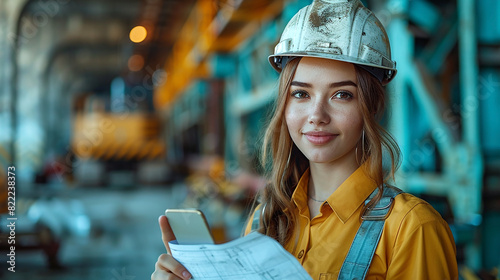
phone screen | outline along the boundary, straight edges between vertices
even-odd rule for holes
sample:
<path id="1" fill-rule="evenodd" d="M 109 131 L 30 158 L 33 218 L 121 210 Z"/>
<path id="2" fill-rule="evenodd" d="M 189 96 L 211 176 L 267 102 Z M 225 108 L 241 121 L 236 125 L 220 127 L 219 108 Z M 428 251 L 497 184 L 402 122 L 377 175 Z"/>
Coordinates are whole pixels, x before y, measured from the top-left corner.
<path id="1" fill-rule="evenodd" d="M 205 244 L 214 244 L 214 242 L 205 217 L 200 210 L 182 209 L 168 209 L 164 212 L 167 218 L 178 243 L 182 245 Z"/>

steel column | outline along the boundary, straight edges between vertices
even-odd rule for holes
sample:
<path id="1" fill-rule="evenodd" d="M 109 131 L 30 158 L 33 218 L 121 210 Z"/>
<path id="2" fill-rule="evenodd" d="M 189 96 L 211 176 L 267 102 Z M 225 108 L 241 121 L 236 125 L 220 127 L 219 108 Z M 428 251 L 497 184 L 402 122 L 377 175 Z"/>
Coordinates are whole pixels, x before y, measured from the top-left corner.
<path id="1" fill-rule="evenodd" d="M 459 39 L 460 69 L 460 77 L 462 112 L 462 120 L 463 128 L 462 135 L 468 162 L 464 163 L 469 167 L 464 175 L 467 179 L 468 183 L 468 188 L 462 191 L 466 204 L 462 205 L 469 211 L 464 216 L 469 222 L 473 222 L 481 212 L 481 198 L 483 173 L 484 167 L 480 147 L 481 144 L 479 134 L 479 99 L 477 95 L 479 91 L 478 84 L 477 41 L 475 26 L 475 15 L 476 9 L 474 0 L 458 0 L 459 27 L 460 33 Z M 467 257 L 467 263 L 472 269 L 476 270 L 481 267 L 481 256 L 478 244 L 470 244 L 466 249 Z"/>
<path id="2" fill-rule="evenodd" d="M 407 160 L 410 156 L 410 136 L 409 132 L 410 122 L 408 113 L 409 107 L 409 94 L 407 88 L 407 76 L 410 71 L 405 67 L 409 66 L 408 62 L 411 61 L 413 52 L 413 38 L 408 35 L 407 28 L 408 23 L 405 17 L 409 4 L 407 0 L 400 1 L 398 0 L 389 0 L 387 6 L 392 16 L 388 30 L 388 35 L 391 42 L 398 42 L 398 44 L 392 44 L 392 52 L 393 60 L 397 61 L 397 65 L 398 73 L 394 79 L 388 87 L 388 95 L 390 115 L 389 122 L 389 129 L 391 133 L 396 139 L 401 150 L 402 162 L 401 168 L 404 170 L 409 170 L 409 163 Z M 406 188 L 406 186 L 401 187 Z"/>

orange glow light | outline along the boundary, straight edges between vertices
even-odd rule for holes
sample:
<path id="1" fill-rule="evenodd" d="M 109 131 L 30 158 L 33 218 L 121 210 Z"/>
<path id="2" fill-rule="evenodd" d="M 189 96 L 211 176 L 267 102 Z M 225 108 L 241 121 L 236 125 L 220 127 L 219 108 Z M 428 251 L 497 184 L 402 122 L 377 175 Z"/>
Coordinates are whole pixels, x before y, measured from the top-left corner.
<path id="1" fill-rule="evenodd" d="M 145 27 L 143 26 L 136 26 L 130 31 L 129 36 L 130 40 L 135 43 L 138 43 L 143 42 L 147 35 L 147 31 Z"/>
<path id="2" fill-rule="evenodd" d="M 144 58 L 140 55 L 135 54 L 130 57 L 128 61 L 128 67 L 130 71 L 138 71 L 142 69 L 144 65 Z"/>

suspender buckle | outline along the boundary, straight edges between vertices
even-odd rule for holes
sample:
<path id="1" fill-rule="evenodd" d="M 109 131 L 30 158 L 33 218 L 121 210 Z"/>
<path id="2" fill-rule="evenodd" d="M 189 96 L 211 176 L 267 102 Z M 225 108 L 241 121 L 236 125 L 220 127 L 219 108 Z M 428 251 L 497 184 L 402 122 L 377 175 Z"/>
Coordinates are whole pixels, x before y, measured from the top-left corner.
<path id="1" fill-rule="evenodd" d="M 371 221 L 385 220 L 389 215 L 392 209 L 393 205 L 394 197 L 389 197 L 390 199 L 389 203 L 387 205 L 380 207 L 369 208 L 364 215 L 360 216 L 362 220 Z"/>

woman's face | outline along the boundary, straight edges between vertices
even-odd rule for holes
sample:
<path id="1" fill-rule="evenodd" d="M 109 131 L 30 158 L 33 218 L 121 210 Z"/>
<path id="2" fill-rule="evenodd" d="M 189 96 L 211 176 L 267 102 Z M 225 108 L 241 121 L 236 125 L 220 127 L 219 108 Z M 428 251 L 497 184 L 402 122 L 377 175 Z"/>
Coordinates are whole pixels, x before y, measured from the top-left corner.
<path id="1" fill-rule="evenodd" d="M 334 163 L 346 160 L 355 160 L 355 148 L 361 136 L 363 125 L 362 115 L 358 105 L 358 92 L 356 72 L 354 66 L 348 63 L 325 59 L 304 57 L 300 61 L 292 80 L 285 111 L 285 117 L 290 135 L 295 144 L 311 163 Z"/>

